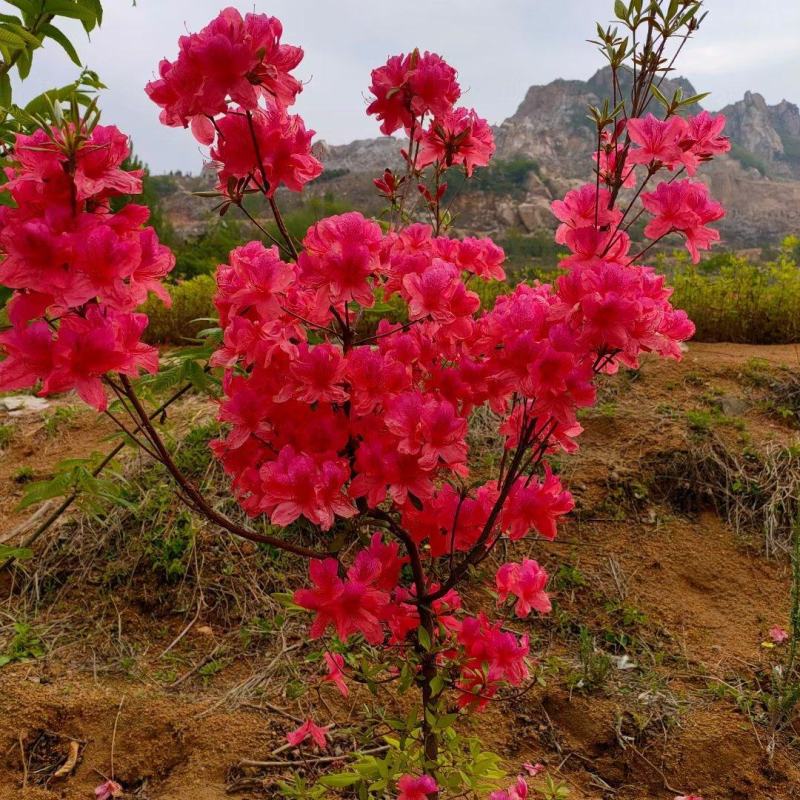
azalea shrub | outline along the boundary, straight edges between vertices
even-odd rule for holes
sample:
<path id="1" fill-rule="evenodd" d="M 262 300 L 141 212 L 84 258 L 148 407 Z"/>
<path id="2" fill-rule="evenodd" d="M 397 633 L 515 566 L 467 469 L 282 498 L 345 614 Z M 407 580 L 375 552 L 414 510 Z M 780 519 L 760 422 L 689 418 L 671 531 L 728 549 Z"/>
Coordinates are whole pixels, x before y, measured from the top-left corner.
<path id="1" fill-rule="evenodd" d="M 309 638 L 323 641 L 323 681 L 346 697 L 357 682 L 374 692 L 418 693 L 418 702 L 385 740 L 390 751 L 356 757 L 352 770 L 326 775 L 293 796 L 321 796 L 327 786 L 370 797 L 428 800 L 442 796 L 525 797 L 538 766 L 503 789 L 498 759 L 458 732 L 460 719 L 527 690 L 535 657 L 530 640 L 507 624 L 551 611 L 546 569 L 528 555 L 536 539 L 554 539 L 574 500 L 547 462 L 552 455 L 575 452 L 581 432 L 577 411 L 594 404 L 596 376 L 638 366 L 644 353 L 677 359 L 694 329 L 686 314 L 670 305 L 671 289 L 642 258 L 666 236 L 681 237 L 693 261 L 720 237 L 710 225 L 724 213 L 695 175 L 703 162 L 729 149 L 722 115 L 680 116 L 696 99 L 661 94 L 667 48 L 695 31 L 701 3 L 641 4 L 617 3 L 618 25 L 639 33 L 633 53 L 618 28 L 598 29 L 598 44 L 611 63 L 614 85 L 630 58 L 637 62 L 632 94 L 590 111 L 598 135 L 593 179 L 551 204 L 559 224 L 555 241 L 570 252 L 555 283 L 521 283 L 483 311 L 475 280 L 503 281 L 504 251 L 489 238 L 454 235 L 446 181 L 448 170 L 461 169 L 466 179 L 489 163 L 495 150 L 491 126 L 462 101 L 457 71 L 438 54 L 416 50 L 392 57 L 372 71 L 368 110 L 385 134 L 397 134 L 406 168 L 374 177 L 387 212 L 378 220 L 353 211 L 320 219 L 297 242 L 278 209 L 282 191 L 299 192 L 324 169 L 312 150 L 313 133 L 291 109 L 304 84 L 292 73 L 303 60 L 301 48 L 284 43 L 281 23 L 272 17 L 226 9 L 199 33 L 181 36 L 177 58 L 162 61 L 147 91 L 166 125 L 189 128 L 218 170 L 217 203 L 255 222 L 243 201 L 260 196 L 274 215 L 275 227 L 234 250 L 217 271 L 215 302 L 222 340 L 205 368 L 222 376 L 219 414 L 225 433 L 211 447 L 230 478 L 231 491 L 248 516 L 270 521 L 269 533 L 237 523 L 212 506 L 176 465 L 132 379 L 141 371 L 157 369 L 156 352 L 140 341 L 147 319 L 135 311 L 150 292 L 168 301 L 161 282 L 174 263 L 135 204 L 111 213 L 109 197 L 137 192 L 139 175 L 119 169 L 128 145 L 118 130 L 78 120 L 18 138 L 7 190 L 15 204 L 2 212 L 0 279 L 16 291 L 8 306 L 13 328 L 1 336 L 0 389 L 37 386 L 43 395 L 72 388 L 101 412 L 112 394 L 128 415 L 118 421 L 127 435 L 169 470 L 182 500 L 226 532 L 266 543 L 309 560 L 307 585 L 292 588 L 288 606 L 310 616 Z M 502 457 L 490 475 L 478 470 L 468 435 L 471 416 L 480 408 L 504 443 Z M 325 750 L 334 733 L 326 706 L 286 737 L 293 748 Z M 649 245 L 634 253 L 627 229 L 644 214 Z M 500 542 L 526 545 L 503 563 L 496 556 Z M 493 601 L 473 609 L 477 588 L 487 584 Z"/>

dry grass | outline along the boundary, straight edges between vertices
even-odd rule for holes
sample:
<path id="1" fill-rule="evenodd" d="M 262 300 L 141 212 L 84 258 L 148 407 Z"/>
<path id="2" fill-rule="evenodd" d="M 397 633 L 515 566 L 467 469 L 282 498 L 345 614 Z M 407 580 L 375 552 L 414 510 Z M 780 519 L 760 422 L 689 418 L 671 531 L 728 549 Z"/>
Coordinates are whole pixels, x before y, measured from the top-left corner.
<path id="1" fill-rule="evenodd" d="M 709 504 L 740 533 L 762 533 L 767 555 L 788 554 L 791 546 L 793 525 L 800 511 L 798 492 L 800 485 L 800 449 L 770 444 L 759 451 L 732 447 L 714 431 L 709 431 L 705 436 L 692 438 L 687 447 L 658 455 L 648 467 L 652 470 L 654 491 L 659 493 L 683 511 L 694 511 Z"/>

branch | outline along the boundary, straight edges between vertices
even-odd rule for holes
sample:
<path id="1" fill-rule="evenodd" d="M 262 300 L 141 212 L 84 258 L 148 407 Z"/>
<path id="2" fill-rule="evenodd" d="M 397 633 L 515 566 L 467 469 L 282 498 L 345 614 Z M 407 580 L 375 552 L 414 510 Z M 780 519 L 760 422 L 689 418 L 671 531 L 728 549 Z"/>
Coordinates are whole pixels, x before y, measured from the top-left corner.
<path id="1" fill-rule="evenodd" d="M 130 401 L 140 420 L 145 434 L 157 452 L 159 462 L 163 464 L 181 489 L 191 507 L 210 521 L 228 532 L 254 542 L 268 544 L 278 549 L 308 558 L 323 558 L 333 554 L 327 551 L 319 551 L 294 544 L 280 538 L 258 533 L 236 523 L 212 507 L 201 493 L 177 466 L 158 432 L 151 423 L 150 419 L 127 376 L 120 375 L 124 393 Z"/>
<path id="2" fill-rule="evenodd" d="M 80 495 L 80 491 L 75 491 L 66 497 L 58 507 L 36 528 L 28 538 L 21 543 L 23 547 L 30 547 L 48 530 L 75 501 Z M 164 413 L 168 408 L 192 388 L 192 383 L 187 383 L 150 414 L 150 419 L 154 420 Z M 114 459 L 126 447 L 127 441 L 122 441 L 107 454 L 91 473 L 93 477 L 97 477 Z M 12 556 L 0 565 L 0 572 L 16 560 Z M 141 429 L 141 425 L 134 429 L 137 434 Z M 2 541 L 8 540 L 9 536 L 3 536 Z"/>

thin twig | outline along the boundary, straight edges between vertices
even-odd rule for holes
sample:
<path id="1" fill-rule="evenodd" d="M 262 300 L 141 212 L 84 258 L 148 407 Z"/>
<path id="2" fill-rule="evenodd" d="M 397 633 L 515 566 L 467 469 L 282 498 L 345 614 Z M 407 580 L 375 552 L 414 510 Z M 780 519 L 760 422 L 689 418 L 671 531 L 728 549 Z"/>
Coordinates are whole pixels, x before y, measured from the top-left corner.
<path id="1" fill-rule="evenodd" d="M 124 694 L 120 701 L 114 723 L 112 735 L 110 758 L 110 771 L 111 779 L 113 782 L 115 773 L 114 762 L 116 739 L 118 725 L 125 699 Z"/>

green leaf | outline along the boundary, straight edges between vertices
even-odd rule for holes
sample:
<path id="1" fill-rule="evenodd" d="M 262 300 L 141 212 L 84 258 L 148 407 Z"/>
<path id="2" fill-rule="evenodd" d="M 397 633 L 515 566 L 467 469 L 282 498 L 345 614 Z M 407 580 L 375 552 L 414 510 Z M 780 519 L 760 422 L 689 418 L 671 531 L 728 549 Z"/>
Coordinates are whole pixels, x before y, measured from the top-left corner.
<path id="1" fill-rule="evenodd" d="M 351 786 L 363 779 L 358 773 L 335 773 L 321 777 L 317 782 L 328 788 L 343 788 Z"/>
<path id="2" fill-rule="evenodd" d="M 48 481 L 40 481 L 29 484 L 17 508 L 21 510 L 53 498 L 63 496 L 71 490 L 73 485 L 72 476 L 68 473 L 58 475 L 54 478 Z"/>
<path id="3" fill-rule="evenodd" d="M 80 58 L 75 48 L 65 34 L 52 24 L 48 24 L 42 27 L 42 34 L 56 41 L 62 47 L 69 57 L 77 66 L 81 67 L 82 65 Z"/>
<path id="4" fill-rule="evenodd" d="M 32 1 L 33 0 L 6 0 L 7 3 L 17 8 L 25 14 L 34 19 L 37 15 L 37 9 Z"/>
<path id="5" fill-rule="evenodd" d="M 11 547 L 0 543 L 0 561 L 4 561 L 8 559 L 24 560 L 29 559 L 33 556 L 33 552 L 30 548 L 20 547 Z"/>
<path id="6" fill-rule="evenodd" d="M 16 64 L 19 75 L 22 80 L 25 80 L 29 75 L 32 64 L 32 51 L 26 47 L 20 53 Z"/>
<path id="7" fill-rule="evenodd" d="M 40 39 L 24 27 L 16 22 L 6 20 L 5 27 L 22 38 L 29 45 L 34 48 L 40 47 L 42 43 Z"/>
<path id="8" fill-rule="evenodd" d="M 94 14 L 98 25 L 102 24 L 103 16 L 103 10 L 101 0 L 79 0 L 79 3 L 91 10 Z"/>
<path id="9" fill-rule="evenodd" d="M 669 101 L 655 84 L 652 84 L 650 87 L 651 91 L 656 98 L 665 108 L 669 108 L 670 103 Z"/>
<path id="10" fill-rule="evenodd" d="M 445 714 L 436 719 L 433 726 L 436 731 L 443 731 L 452 726 L 457 719 L 459 715 L 455 713 Z"/>
<path id="11" fill-rule="evenodd" d="M 71 0 L 46 0 L 44 11 L 61 16 L 80 20 L 88 33 L 96 26 L 97 20 L 95 13 L 90 9 L 77 4 Z"/>
<path id="12" fill-rule="evenodd" d="M 432 644 L 431 638 L 429 632 L 425 628 L 420 626 L 418 629 L 418 641 L 425 651 L 430 651 Z"/>
<path id="13" fill-rule="evenodd" d="M 10 78 L 7 72 L 0 76 L 0 105 L 4 110 L 8 110 L 10 108 L 12 101 L 12 90 Z"/>
<path id="14" fill-rule="evenodd" d="M 292 593 L 276 592 L 271 594 L 272 598 L 281 605 L 290 610 L 306 611 L 306 609 L 298 605 L 294 602 Z"/>
<path id="15" fill-rule="evenodd" d="M 625 4 L 622 0 L 615 0 L 614 9 L 615 16 L 619 19 L 625 21 L 628 15 L 628 10 Z"/>
<path id="16" fill-rule="evenodd" d="M 710 92 L 705 92 L 686 98 L 681 101 L 681 105 L 685 106 L 695 104 L 693 103 L 698 103 L 705 98 L 710 95 Z"/>
<path id="17" fill-rule="evenodd" d="M 15 50 L 21 50 L 25 48 L 26 44 L 24 39 L 16 33 L 10 30 L 5 26 L 0 26 L 0 43 Z"/>

